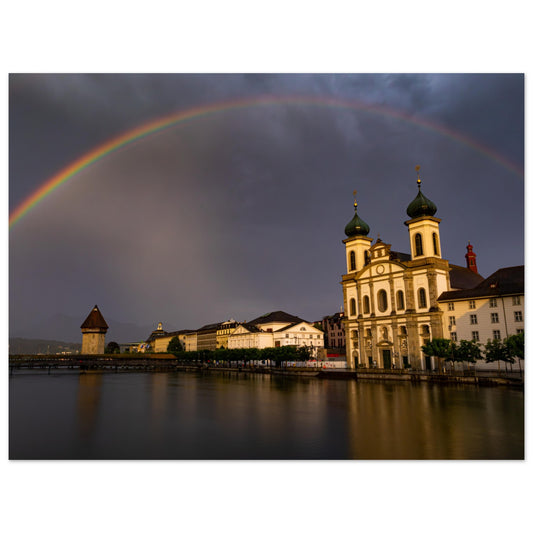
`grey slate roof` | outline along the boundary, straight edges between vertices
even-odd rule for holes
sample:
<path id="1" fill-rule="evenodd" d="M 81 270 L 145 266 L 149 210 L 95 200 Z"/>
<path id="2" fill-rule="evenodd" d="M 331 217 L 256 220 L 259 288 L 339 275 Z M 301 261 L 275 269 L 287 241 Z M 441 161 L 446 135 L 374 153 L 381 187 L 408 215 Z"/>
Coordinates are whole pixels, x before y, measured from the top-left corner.
<path id="1" fill-rule="evenodd" d="M 452 288 L 457 289 L 470 289 L 475 287 L 485 279 L 480 275 L 463 266 L 454 265 L 450 264 L 450 284 Z"/>
<path id="2" fill-rule="evenodd" d="M 219 322 L 219 323 L 210 324 L 202 326 L 202 327 L 195 331 L 199 332 L 203 333 L 208 332 L 215 331 L 219 328 L 222 323 L 223 322 Z"/>
<path id="3" fill-rule="evenodd" d="M 176 331 L 168 332 L 168 336 L 177 336 L 183 334 L 191 333 L 196 331 L 197 330 L 183 329 L 185 330 L 180 330 Z"/>
<path id="4" fill-rule="evenodd" d="M 406 262 L 411 261 L 411 255 L 409 254 L 390 250 L 390 259 L 393 260 L 398 260 L 402 262 Z"/>
<path id="5" fill-rule="evenodd" d="M 438 301 L 443 301 L 484 297 L 496 297 L 500 296 L 524 294 L 524 265 L 520 266 L 510 267 L 500 269 L 481 282 L 476 287 L 461 290 L 449 291 L 444 292 L 439 296 Z"/>
<path id="6" fill-rule="evenodd" d="M 274 322 L 289 322 L 293 324 L 296 323 L 303 322 L 304 320 L 296 316 L 286 313 L 282 311 L 274 311 L 261 316 L 252 320 L 247 323 L 247 325 L 253 325 L 269 323 Z"/>
<path id="7" fill-rule="evenodd" d="M 243 324 L 238 324 L 241 326 L 251 333 L 255 333 L 262 332 L 262 330 L 256 326 L 249 323 L 245 323 Z"/>
<path id="8" fill-rule="evenodd" d="M 153 331 L 152 332 L 149 337 L 145 342 L 149 343 L 153 342 L 156 338 L 161 337 L 167 337 L 169 333 L 164 330 L 161 330 L 157 329 Z"/>
<path id="9" fill-rule="evenodd" d="M 304 322 L 308 324 L 313 325 L 304 321 L 300 321 L 302 322 L 291 324 L 290 324 L 276 331 L 278 332 L 283 331 L 291 328 L 299 324 Z"/>
<path id="10" fill-rule="evenodd" d="M 181 334 L 188 333 L 195 331 L 196 330 L 182 330 L 170 332 L 167 332 L 163 330 L 155 330 L 151 333 L 150 337 L 144 342 L 150 343 L 153 342 L 156 338 L 163 337 L 173 337 L 177 336 Z"/>

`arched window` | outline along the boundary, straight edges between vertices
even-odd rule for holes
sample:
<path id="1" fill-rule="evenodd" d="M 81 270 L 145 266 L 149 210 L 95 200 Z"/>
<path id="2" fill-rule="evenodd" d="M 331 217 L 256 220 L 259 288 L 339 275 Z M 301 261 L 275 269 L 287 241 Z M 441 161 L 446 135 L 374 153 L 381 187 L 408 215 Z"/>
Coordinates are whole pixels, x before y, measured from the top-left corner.
<path id="1" fill-rule="evenodd" d="M 419 307 L 421 308 L 425 308 L 427 307 L 426 292 L 424 288 L 420 288 L 418 292 Z"/>
<path id="2" fill-rule="evenodd" d="M 422 325 L 422 334 L 425 335 L 429 335 L 430 331 L 429 326 L 427 325 Z"/>
<path id="3" fill-rule="evenodd" d="M 404 294 L 402 290 L 398 290 L 400 291 L 397 291 L 397 309 L 399 310 L 403 310 L 405 307 L 404 298 Z"/>
<path id="4" fill-rule="evenodd" d="M 386 311 L 388 307 L 387 294 L 385 290 L 382 289 L 378 291 L 377 296 L 378 304 L 378 308 L 380 312 L 384 312 Z"/>
<path id="5" fill-rule="evenodd" d="M 420 233 L 416 233 L 414 238 L 415 242 L 415 256 L 418 256 L 423 255 L 422 237 Z"/>
<path id="6" fill-rule="evenodd" d="M 438 256 L 440 256 L 438 242 L 438 237 L 436 233 L 433 233 L 433 240 L 434 254 Z"/>
<path id="7" fill-rule="evenodd" d="M 364 296 L 363 299 L 363 313 L 367 314 L 370 313 L 370 303 L 369 298 L 368 296 Z"/>
<path id="8" fill-rule="evenodd" d="M 368 251 L 369 250 L 365 250 L 364 254 L 365 260 L 365 266 L 370 263 L 370 255 Z"/>
<path id="9" fill-rule="evenodd" d="M 400 335 L 402 336 L 406 336 L 407 334 L 406 326 L 400 326 Z"/>
<path id="10" fill-rule="evenodd" d="M 350 314 L 355 317 L 356 313 L 355 299 L 353 299 L 353 297 L 350 301 Z"/>
<path id="11" fill-rule="evenodd" d="M 356 266 L 355 255 L 354 251 L 351 251 L 349 255 L 350 259 L 350 270 L 352 271 L 356 269 Z"/>

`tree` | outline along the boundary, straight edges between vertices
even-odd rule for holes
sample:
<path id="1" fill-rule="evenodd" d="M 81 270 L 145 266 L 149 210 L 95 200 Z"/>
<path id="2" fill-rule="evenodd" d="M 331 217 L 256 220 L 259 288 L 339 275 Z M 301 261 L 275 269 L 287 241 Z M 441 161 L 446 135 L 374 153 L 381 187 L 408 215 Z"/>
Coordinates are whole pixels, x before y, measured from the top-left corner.
<path id="1" fill-rule="evenodd" d="M 172 338 L 168 344 L 167 348 L 167 352 L 172 354 L 176 356 L 184 351 L 180 341 L 178 337 L 177 336 Z"/>
<path id="2" fill-rule="evenodd" d="M 500 372 L 500 361 L 506 362 L 514 362 L 514 357 L 509 356 L 509 352 L 506 344 L 499 339 L 494 339 L 492 340 L 488 340 L 484 347 L 486 362 L 488 363 L 497 361 L 498 365 L 498 372 Z"/>
<path id="3" fill-rule="evenodd" d="M 510 357 L 515 358 L 515 356 L 518 360 L 520 372 L 520 376 L 522 376 L 522 370 L 520 361 L 524 359 L 524 332 L 510 336 L 504 341 L 508 351 Z"/>
<path id="4" fill-rule="evenodd" d="M 446 361 L 454 361 L 455 348 L 455 344 L 449 339 L 439 338 L 434 338 L 422 346 L 422 350 L 425 355 L 430 356 L 434 356 L 438 358 L 439 364 L 439 371 L 441 366 L 441 359 L 444 359 Z"/>
<path id="5" fill-rule="evenodd" d="M 307 346 L 301 346 L 297 348 L 296 353 L 296 360 L 299 361 L 307 361 L 310 359 L 312 351 L 311 347 Z M 318 354 L 317 357 L 318 359 Z"/>
<path id="6" fill-rule="evenodd" d="M 461 362 L 474 363 L 478 360 L 483 359 L 480 346 L 475 341 L 461 340 L 458 346 L 456 346 L 455 353 L 455 360 Z"/>
<path id="7" fill-rule="evenodd" d="M 107 345 L 104 350 L 105 355 L 106 354 L 119 354 L 120 352 L 120 348 L 119 344 L 113 341 L 112 341 L 107 344 Z"/>

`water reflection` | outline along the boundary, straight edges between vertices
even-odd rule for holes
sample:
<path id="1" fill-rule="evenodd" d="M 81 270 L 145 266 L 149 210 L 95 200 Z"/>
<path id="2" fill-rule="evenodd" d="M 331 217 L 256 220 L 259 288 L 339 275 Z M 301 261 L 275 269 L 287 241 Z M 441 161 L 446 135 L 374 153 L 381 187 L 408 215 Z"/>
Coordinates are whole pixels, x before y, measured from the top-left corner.
<path id="1" fill-rule="evenodd" d="M 347 401 L 350 442 L 350 454 L 351 458 L 368 459 L 519 459 L 524 458 L 523 435 L 523 403 L 517 402 L 517 391 L 476 388 L 472 387 L 447 387 L 427 385 L 387 384 L 367 384 L 351 382 L 348 387 Z"/>
<path id="2" fill-rule="evenodd" d="M 10 377 L 10 458 L 195 459 L 516 459 L 524 456 L 524 415 L 523 392 L 509 389 L 420 385 L 286 378 L 277 376 L 236 373 L 213 374 L 161 373 L 67 373 L 50 377 L 37 372 L 31 376 Z"/>
<path id="3" fill-rule="evenodd" d="M 77 419 L 79 426 L 79 434 L 82 439 L 87 439 L 94 432 L 98 414 L 102 384 L 102 373 L 87 371 L 79 374 L 78 380 L 77 403 Z"/>
<path id="4" fill-rule="evenodd" d="M 169 374 L 165 373 L 152 373 L 150 376 L 150 396 L 152 419 L 153 422 L 159 422 L 164 418 L 168 399 L 168 392 L 167 390 L 169 378 Z"/>

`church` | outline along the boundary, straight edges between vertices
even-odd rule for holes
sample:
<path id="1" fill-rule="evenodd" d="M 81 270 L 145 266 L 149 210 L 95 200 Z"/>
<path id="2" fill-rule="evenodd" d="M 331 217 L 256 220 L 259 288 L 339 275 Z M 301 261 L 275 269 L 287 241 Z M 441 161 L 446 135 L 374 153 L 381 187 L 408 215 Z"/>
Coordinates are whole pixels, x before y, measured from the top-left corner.
<path id="1" fill-rule="evenodd" d="M 456 290 L 458 295 L 467 295 L 485 280 L 477 272 L 475 257 L 470 247 L 466 267 L 451 264 L 441 256 L 439 227 L 441 220 L 435 217 L 437 206 L 422 193 L 419 172 L 420 167 L 416 167 L 417 175 L 418 193 L 407 208 L 408 220 L 404 222 L 408 229 L 410 254 L 393 251 L 390 244 L 368 237 L 371 228 L 359 217 L 356 200 L 354 204 L 355 214 L 345 228 L 346 274 L 342 276 L 342 281 L 345 315 L 346 351 L 348 368 L 409 368 L 423 370 L 436 369 L 438 362 L 424 355 L 421 348 L 426 342 L 434 338 L 451 338 L 445 311 Z"/>

